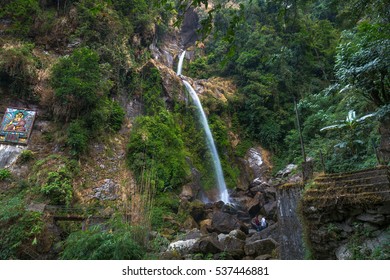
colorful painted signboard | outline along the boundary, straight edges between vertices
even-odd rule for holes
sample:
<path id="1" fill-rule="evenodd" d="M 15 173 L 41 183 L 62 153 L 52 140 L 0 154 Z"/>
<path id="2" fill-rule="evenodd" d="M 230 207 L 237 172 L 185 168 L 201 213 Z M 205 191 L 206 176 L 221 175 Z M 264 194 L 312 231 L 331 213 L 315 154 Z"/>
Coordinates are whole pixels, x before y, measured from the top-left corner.
<path id="1" fill-rule="evenodd" d="M 31 110 L 20 109 L 12 108 L 7 108 L 6 112 L 0 125 L 0 142 L 7 143 L 11 143 L 22 144 L 27 145 L 33 126 L 34 120 L 35 120 L 36 112 Z"/>

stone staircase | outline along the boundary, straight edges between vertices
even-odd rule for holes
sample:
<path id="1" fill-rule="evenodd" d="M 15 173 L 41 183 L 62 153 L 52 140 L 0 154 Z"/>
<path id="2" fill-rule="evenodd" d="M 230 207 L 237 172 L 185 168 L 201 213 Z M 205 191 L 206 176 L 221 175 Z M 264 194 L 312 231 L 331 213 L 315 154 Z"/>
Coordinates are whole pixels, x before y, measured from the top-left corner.
<path id="1" fill-rule="evenodd" d="M 315 204 L 326 208 L 338 204 L 354 204 L 377 203 L 381 201 L 390 201 L 390 168 L 386 166 L 379 167 L 355 172 L 321 175 L 315 179 L 313 186 L 306 190 L 304 198 L 307 202 L 315 202 Z"/>
<path id="2" fill-rule="evenodd" d="M 355 172 L 324 175 L 317 177 L 310 186 L 306 186 L 301 202 L 301 207 L 307 241 L 308 246 L 314 259 L 350 259 L 355 253 L 355 259 L 359 250 L 360 258 L 372 256 L 373 250 L 377 247 L 384 248 L 386 241 L 377 241 L 386 236 L 390 223 L 390 167 L 384 166 Z M 376 243 L 375 247 L 371 246 L 373 239 Z M 355 251 L 350 248 L 354 247 Z"/>

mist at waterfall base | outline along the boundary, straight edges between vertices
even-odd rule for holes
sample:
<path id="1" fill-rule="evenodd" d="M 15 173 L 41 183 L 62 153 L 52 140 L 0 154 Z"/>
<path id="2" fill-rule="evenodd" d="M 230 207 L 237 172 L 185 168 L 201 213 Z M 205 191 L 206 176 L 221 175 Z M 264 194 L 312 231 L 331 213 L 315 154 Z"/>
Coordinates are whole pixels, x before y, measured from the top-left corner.
<path id="1" fill-rule="evenodd" d="M 202 105 L 195 91 L 191 85 L 187 81 L 183 80 L 183 84 L 184 84 L 191 97 L 193 102 L 197 109 L 197 113 L 198 117 L 206 136 L 206 140 L 207 146 L 211 154 L 214 169 L 214 173 L 218 188 L 219 194 L 218 200 L 222 201 L 225 203 L 230 203 L 229 196 L 224 178 L 222 169 L 219 157 L 214 141 L 211 131 L 209 127 L 206 115 L 204 112 Z M 177 75 L 181 76 L 183 63 L 185 55 L 185 51 L 184 50 L 179 59 L 178 67 L 177 71 Z"/>

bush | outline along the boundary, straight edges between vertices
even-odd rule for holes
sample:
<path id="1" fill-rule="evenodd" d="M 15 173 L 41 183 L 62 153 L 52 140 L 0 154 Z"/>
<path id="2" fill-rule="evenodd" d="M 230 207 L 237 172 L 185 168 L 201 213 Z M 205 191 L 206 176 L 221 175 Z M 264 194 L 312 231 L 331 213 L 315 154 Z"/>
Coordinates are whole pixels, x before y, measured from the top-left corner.
<path id="1" fill-rule="evenodd" d="M 49 172 L 48 175 L 47 182 L 41 187 L 40 191 L 45 195 L 50 198 L 51 202 L 56 205 L 70 205 L 73 195 L 73 188 L 69 171 L 66 170 L 66 168 L 62 168 L 57 172 Z"/>
<path id="2" fill-rule="evenodd" d="M 75 120 L 69 125 L 68 132 L 68 136 L 67 143 L 71 150 L 72 155 L 77 157 L 86 152 L 88 148 L 88 131 L 84 126 L 84 122 L 80 120 Z"/>
<path id="3" fill-rule="evenodd" d="M 61 58 L 58 63 L 53 66 L 52 72 L 51 83 L 54 89 L 55 95 L 55 113 L 57 117 L 70 120 L 87 115 L 95 109 L 105 99 L 111 83 L 104 78 L 104 65 L 99 65 L 99 55 L 94 51 L 88 48 L 82 48 L 74 51 L 72 55 Z"/>
<path id="4" fill-rule="evenodd" d="M 123 224 L 121 225 L 102 225 L 93 227 L 84 231 L 78 231 L 70 234 L 67 240 L 66 238 L 64 251 L 62 252 L 61 259 L 72 260 L 139 260 L 143 258 L 145 254 L 145 250 L 142 244 L 138 243 L 133 233 L 134 229 L 128 225 Z"/>
<path id="5" fill-rule="evenodd" d="M 118 102 L 114 101 L 110 103 L 110 112 L 108 120 L 108 126 L 111 130 L 115 131 L 119 131 L 121 128 L 124 120 L 125 114 L 125 112 Z"/>
<path id="6" fill-rule="evenodd" d="M 33 159 L 34 157 L 34 153 L 30 150 L 23 150 L 21 154 L 19 155 L 18 160 L 22 164 L 27 162 Z"/>
<path id="7" fill-rule="evenodd" d="M 30 44 L 19 44 L 19 45 L 4 47 L 0 50 L 0 86 L 3 85 L 8 88 L 10 93 L 20 98 L 33 98 L 33 86 L 36 80 L 37 73 L 36 70 L 36 62 L 32 52 L 34 45 Z"/>
<path id="8" fill-rule="evenodd" d="M 7 169 L 0 169 L 0 181 L 1 181 L 5 180 L 11 177 L 11 172 Z"/>
<path id="9" fill-rule="evenodd" d="M 40 11 L 39 4 L 39 0 L 14 0 L 9 3 L 4 4 L 0 4 L 0 18 L 6 17 L 12 19 L 12 23 L 11 32 L 16 35 L 22 36 L 26 35 L 30 32 L 30 28 L 33 26 L 34 18 Z"/>
<path id="10" fill-rule="evenodd" d="M 180 129 L 176 123 L 171 113 L 163 109 L 158 115 L 141 117 L 137 118 L 136 122 L 129 141 L 127 157 L 129 165 L 134 172 L 138 181 L 141 181 L 142 176 L 150 176 L 155 183 L 159 191 L 163 191 L 170 188 L 175 188 L 185 183 L 189 172 L 188 166 L 186 163 L 184 145 L 181 135 Z M 144 175 L 145 171 L 149 174 Z"/>
<path id="11" fill-rule="evenodd" d="M 0 259 L 5 260 L 10 259 L 26 258 L 30 256 L 24 256 L 21 248 L 32 247 L 38 243 L 37 239 L 41 233 L 44 226 L 42 214 L 37 212 L 27 212 L 25 209 L 26 206 L 20 194 L 8 200 L 4 200 L 0 201 L 2 207 L 0 207 L 0 235 L 2 236 L 0 239 Z"/>
<path id="12" fill-rule="evenodd" d="M 87 45 L 92 45 L 98 43 L 106 44 L 115 40 L 116 37 L 123 27 L 126 27 L 126 31 L 131 34 L 133 32 L 131 24 L 126 18 L 120 18 L 117 12 L 111 8 L 111 4 L 103 0 L 85 0 L 81 1 L 77 1 L 76 6 L 78 11 L 79 25 L 76 31 L 76 36 L 83 38 Z"/>

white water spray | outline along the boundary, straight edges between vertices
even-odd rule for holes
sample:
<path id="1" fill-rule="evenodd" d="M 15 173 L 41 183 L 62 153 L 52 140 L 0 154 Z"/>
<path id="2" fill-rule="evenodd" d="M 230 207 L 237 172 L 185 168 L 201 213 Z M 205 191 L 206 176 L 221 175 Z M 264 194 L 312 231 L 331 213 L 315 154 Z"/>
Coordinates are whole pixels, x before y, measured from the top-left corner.
<path id="1" fill-rule="evenodd" d="M 229 203 L 229 197 L 225 182 L 221 165 L 219 157 L 212 135 L 211 131 L 208 124 L 207 118 L 200 101 L 195 91 L 192 87 L 187 81 L 183 80 L 183 82 L 193 101 L 197 109 L 199 118 L 206 135 L 206 141 L 212 157 L 214 169 L 215 169 L 215 174 L 219 192 L 219 199 L 225 203 Z M 177 75 L 181 75 L 183 62 L 185 56 L 185 52 L 184 50 L 180 57 L 177 71 Z"/>
<path id="2" fill-rule="evenodd" d="M 177 71 L 177 75 L 180 76 L 182 72 L 183 61 L 184 61 L 186 51 L 183 51 L 179 58 L 178 66 Z"/>

